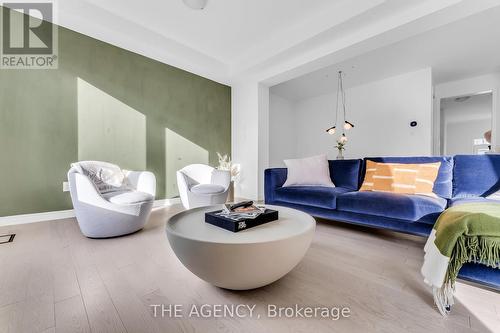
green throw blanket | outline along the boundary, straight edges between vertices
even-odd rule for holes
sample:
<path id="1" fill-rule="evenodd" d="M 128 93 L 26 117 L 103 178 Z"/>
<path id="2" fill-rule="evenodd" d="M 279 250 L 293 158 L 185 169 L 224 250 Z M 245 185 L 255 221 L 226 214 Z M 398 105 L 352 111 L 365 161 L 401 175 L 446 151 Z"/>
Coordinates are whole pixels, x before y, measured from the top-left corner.
<path id="1" fill-rule="evenodd" d="M 438 219 L 425 246 L 425 259 L 422 268 L 422 273 L 427 283 L 433 287 L 435 301 L 440 311 L 444 315 L 448 313 L 453 302 L 454 285 L 459 271 L 463 264 L 469 262 L 480 263 L 498 269 L 500 265 L 500 203 L 469 203 L 450 208 L 443 212 Z"/>

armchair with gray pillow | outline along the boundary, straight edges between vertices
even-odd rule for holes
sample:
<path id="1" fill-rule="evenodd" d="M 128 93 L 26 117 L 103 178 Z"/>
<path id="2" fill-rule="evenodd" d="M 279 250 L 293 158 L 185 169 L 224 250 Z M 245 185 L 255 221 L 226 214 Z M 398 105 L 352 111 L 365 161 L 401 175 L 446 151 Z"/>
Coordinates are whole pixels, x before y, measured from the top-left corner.
<path id="1" fill-rule="evenodd" d="M 153 205 L 156 189 L 156 180 L 153 173 L 145 171 L 126 171 L 111 163 L 95 161 L 84 161 L 72 164 L 68 173 L 68 179 L 70 187 L 70 192 L 76 216 L 80 229 L 85 236 L 93 238 L 102 238 L 113 237 L 133 233 L 143 228 L 149 218 Z"/>

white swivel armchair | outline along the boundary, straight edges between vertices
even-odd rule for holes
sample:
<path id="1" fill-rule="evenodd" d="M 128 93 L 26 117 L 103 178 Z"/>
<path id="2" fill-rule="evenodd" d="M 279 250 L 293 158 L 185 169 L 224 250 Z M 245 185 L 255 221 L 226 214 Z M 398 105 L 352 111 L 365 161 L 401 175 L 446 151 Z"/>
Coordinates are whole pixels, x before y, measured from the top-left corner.
<path id="1" fill-rule="evenodd" d="M 177 172 L 177 181 L 179 193 L 183 206 L 187 209 L 198 207 L 225 203 L 227 199 L 231 178 L 230 172 L 225 170 L 218 170 L 207 165 L 199 164 L 193 164 L 185 167 Z"/>
<path id="2" fill-rule="evenodd" d="M 112 164 L 94 161 L 87 161 L 74 163 L 68 173 L 70 192 L 76 216 L 81 232 L 86 236 L 92 238 L 106 238 L 129 234 L 142 229 L 148 220 L 153 206 L 156 188 L 156 182 L 154 174 L 149 172 L 125 171 Z"/>

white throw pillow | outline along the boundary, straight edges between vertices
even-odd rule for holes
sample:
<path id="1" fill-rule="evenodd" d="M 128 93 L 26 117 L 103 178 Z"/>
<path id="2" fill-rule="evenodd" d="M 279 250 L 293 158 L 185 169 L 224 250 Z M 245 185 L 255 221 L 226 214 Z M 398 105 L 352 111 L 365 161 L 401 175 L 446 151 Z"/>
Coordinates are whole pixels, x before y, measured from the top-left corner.
<path id="1" fill-rule="evenodd" d="M 283 187 L 294 186 L 305 186 L 310 185 L 331 187 L 335 186 L 330 178 L 329 165 L 327 157 L 325 154 L 321 155 L 306 158 L 283 160 L 288 169 L 287 179 L 283 186 Z"/>

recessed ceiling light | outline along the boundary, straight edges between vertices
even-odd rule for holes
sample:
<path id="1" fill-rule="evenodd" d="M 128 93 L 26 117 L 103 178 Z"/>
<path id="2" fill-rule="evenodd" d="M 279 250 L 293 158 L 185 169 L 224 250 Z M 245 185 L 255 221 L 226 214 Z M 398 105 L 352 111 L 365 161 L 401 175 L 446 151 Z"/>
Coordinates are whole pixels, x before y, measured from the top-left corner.
<path id="1" fill-rule="evenodd" d="M 184 4 L 192 9 L 195 9 L 200 10 L 204 9 L 208 1 L 209 0 L 183 0 Z"/>

